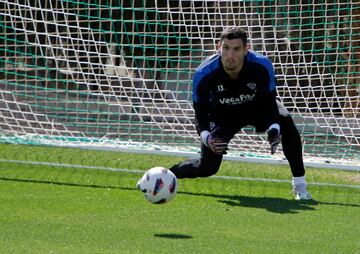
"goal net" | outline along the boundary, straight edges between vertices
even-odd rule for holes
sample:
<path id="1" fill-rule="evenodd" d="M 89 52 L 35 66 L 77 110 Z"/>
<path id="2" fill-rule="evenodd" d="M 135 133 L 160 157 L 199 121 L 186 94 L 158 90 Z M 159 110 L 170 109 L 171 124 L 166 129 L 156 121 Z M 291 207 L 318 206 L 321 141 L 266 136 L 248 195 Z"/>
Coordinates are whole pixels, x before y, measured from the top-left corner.
<path id="1" fill-rule="evenodd" d="M 313 2 L 294 0 L 250 1 L 210 0 L 172 1 L 84 0 L 0 0 L 0 142 L 7 143 L 122 149 L 150 152 L 197 153 L 199 149 L 199 138 L 193 126 L 194 115 L 191 98 L 193 72 L 202 60 L 215 52 L 217 40 L 224 27 L 239 26 L 248 30 L 249 44 L 252 49 L 268 56 L 273 62 L 278 82 L 277 90 L 281 100 L 293 116 L 302 137 L 305 161 L 310 161 L 340 165 L 360 165 L 360 5 L 358 1 L 346 0 L 340 1 L 322 0 Z M 273 159 L 282 159 L 281 146 L 276 156 L 271 156 L 265 135 L 255 133 L 253 127 L 246 127 L 232 140 L 230 156 L 238 158 Z"/>

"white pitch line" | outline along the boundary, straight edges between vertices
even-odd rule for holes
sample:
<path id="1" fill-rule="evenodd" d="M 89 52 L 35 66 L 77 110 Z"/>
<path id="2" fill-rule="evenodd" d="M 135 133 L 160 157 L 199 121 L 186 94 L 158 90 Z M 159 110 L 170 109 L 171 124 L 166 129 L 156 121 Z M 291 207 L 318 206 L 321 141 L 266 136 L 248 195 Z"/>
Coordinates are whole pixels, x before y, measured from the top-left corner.
<path id="1" fill-rule="evenodd" d="M 106 167 L 96 166 L 89 166 L 74 164 L 64 164 L 60 163 L 42 162 L 29 161 L 17 160 L 10 160 L 0 159 L 0 162 L 10 163 L 25 164 L 36 165 L 51 166 L 71 168 L 90 169 L 102 170 L 109 171 L 117 172 L 136 173 L 138 174 L 146 172 L 143 170 L 135 170 L 119 168 Z M 291 183 L 291 181 L 289 180 L 272 179 L 266 178 L 250 178 L 246 177 L 228 176 L 214 175 L 209 178 L 228 180 L 249 181 L 269 182 L 286 183 Z M 341 184 L 327 183 L 313 182 L 309 182 L 308 185 L 324 186 L 349 188 L 360 189 L 360 185 L 353 185 Z"/>
<path id="2" fill-rule="evenodd" d="M 22 164 L 39 165 L 50 166 L 61 167 L 72 168 L 91 169 L 104 170 L 109 171 L 120 172 L 139 173 L 144 173 L 144 171 L 142 170 L 136 170 L 124 169 L 107 167 L 93 166 L 89 166 L 74 164 L 53 163 L 49 162 L 40 162 L 30 161 L 12 160 L 8 160 L 0 159 L 0 162 L 15 163 Z"/>

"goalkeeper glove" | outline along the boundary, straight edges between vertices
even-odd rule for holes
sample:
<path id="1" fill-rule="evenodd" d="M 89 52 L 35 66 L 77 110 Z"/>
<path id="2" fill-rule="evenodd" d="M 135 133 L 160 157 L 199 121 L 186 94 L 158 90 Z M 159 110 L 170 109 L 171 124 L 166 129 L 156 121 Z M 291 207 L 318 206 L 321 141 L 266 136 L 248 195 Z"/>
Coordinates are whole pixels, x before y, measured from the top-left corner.
<path id="1" fill-rule="evenodd" d="M 228 147 L 228 143 L 222 138 L 216 137 L 214 137 L 214 131 L 211 132 L 211 133 L 205 130 L 206 131 L 201 132 L 200 136 L 201 136 L 202 143 L 204 143 L 210 150 L 219 155 L 222 155 L 227 154 Z"/>
<path id="2" fill-rule="evenodd" d="M 268 141 L 270 145 L 271 150 L 271 154 L 274 154 L 276 151 L 277 147 L 280 143 L 281 142 L 280 127 L 278 124 L 274 124 L 272 125 L 271 125 L 267 132 L 268 137 Z"/>

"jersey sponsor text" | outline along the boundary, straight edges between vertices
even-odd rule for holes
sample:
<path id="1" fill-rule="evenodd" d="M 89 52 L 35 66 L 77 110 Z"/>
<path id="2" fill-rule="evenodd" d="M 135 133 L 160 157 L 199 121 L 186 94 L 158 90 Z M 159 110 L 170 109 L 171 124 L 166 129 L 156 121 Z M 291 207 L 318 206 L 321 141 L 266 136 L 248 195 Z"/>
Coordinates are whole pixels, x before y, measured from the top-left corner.
<path id="1" fill-rule="evenodd" d="M 237 105 L 242 104 L 246 102 L 254 100 L 255 94 L 242 94 L 237 97 L 224 98 L 220 98 L 219 101 L 222 105 L 226 104 L 227 105 Z"/>

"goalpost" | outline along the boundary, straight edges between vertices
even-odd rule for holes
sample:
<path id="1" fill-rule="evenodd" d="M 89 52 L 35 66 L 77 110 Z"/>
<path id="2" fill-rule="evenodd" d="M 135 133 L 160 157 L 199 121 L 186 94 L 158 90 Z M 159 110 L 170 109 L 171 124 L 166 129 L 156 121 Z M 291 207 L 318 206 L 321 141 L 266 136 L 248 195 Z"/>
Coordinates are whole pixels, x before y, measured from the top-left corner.
<path id="1" fill-rule="evenodd" d="M 360 2 L 350 0 L 337 1 L 321 0 L 311 4 L 306 1 L 296 0 L 251 1 L 209 0 L 167 0 L 161 1 L 95 0 L 91 1 L 63 0 L 0 0 L 0 143 L 48 145 L 180 154 L 196 154 L 199 149 L 199 138 L 193 126 L 194 114 L 191 101 L 192 81 L 194 70 L 204 58 L 214 53 L 219 34 L 226 26 L 240 26 L 248 30 L 249 43 L 251 48 L 268 56 L 273 62 L 278 82 L 278 96 L 293 116 L 303 139 L 304 158 L 306 162 L 359 169 L 360 155 Z M 283 161 L 281 146 L 275 156 L 271 156 L 265 136 L 255 134 L 254 129 L 248 126 L 230 144 L 230 158 Z"/>

